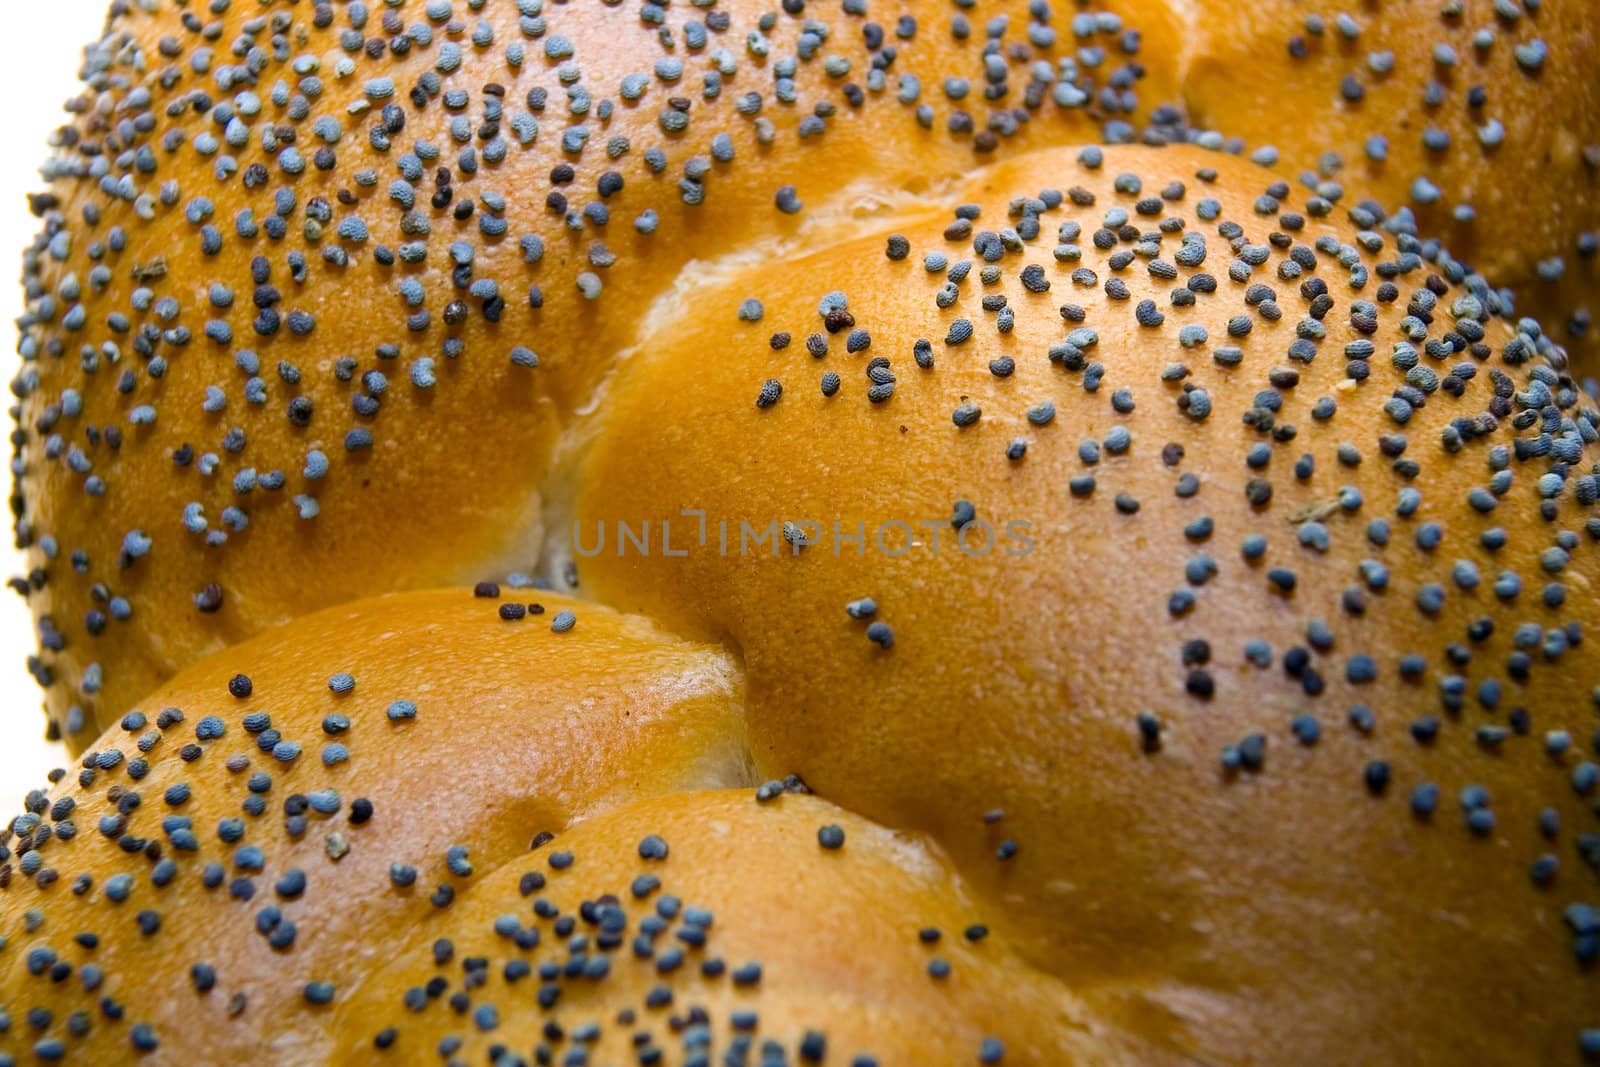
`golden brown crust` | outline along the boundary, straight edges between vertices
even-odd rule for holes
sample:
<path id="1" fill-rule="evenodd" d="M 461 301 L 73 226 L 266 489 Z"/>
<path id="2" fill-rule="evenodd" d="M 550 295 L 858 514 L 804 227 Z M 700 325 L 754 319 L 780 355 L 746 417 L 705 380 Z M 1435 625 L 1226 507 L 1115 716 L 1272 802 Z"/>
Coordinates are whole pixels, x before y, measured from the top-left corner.
<path id="1" fill-rule="evenodd" d="M 1287 0 L 1241 4 L 1220 0 L 1192 0 L 1174 6 L 1185 16 L 1183 94 L 1193 125 L 1242 139 L 1250 152 L 1271 147 L 1289 176 L 1307 173 L 1336 184 L 1350 203 L 1369 196 L 1392 212 L 1408 207 L 1420 234 L 1441 240 L 1459 260 L 1472 264 L 1496 285 L 1515 289 L 1519 313 L 1536 316 L 1589 374 L 1596 373 L 1594 238 L 1600 226 L 1600 84 L 1593 65 L 1600 48 L 1600 10 L 1593 3 L 1396 0 L 1323 9 Z"/>
<path id="2" fill-rule="evenodd" d="M 750 745 L 762 772 L 796 771 L 827 798 L 884 824 L 930 834 L 987 899 L 1008 902 L 1001 922 L 1034 961 L 1077 988 L 1108 979 L 1139 990 L 1116 1001 L 1140 1032 L 1208 1062 L 1565 1058 L 1590 1012 L 1562 908 L 1591 894 L 1595 658 L 1594 454 L 1576 427 L 1595 413 L 1548 369 L 1513 365 L 1532 350 L 1478 301 L 1418 267 L 1378 293 L 1393 247 L 1358 254 L 1369 275 L 1359 288 L 1337 256 L 1354 235 L 1331 220 L 1284 221 L 1299 200 L 1259 213 L 1270 176 L 1241 161 L 1196 178 L 1214 160 L 1185 150 L 1108 149 L 1093 170 L 1065 151 L 997 165 L 948 199 L 980 205 L 972 237 L 945 236 L 949 208 L 908 216 L 772 268 L 739 271 L 681 303 L 599 405 L 574 532 L 584 588 L 675 630 L 725 640 L 747 666 Z M 1041 237 L 984 261 L 982 232 L 1016 224 L 1006 207 L 1046 186 L 1080 190 L 1037 215 Z M 869 596 L 894 645 L 882 648 L 846 606 Z M 1495 822 L 1473 832 L 1459 796 L 1483 787 Z M 771 524 L 811 522 L 807 547 L 755 538 Z M 1108 212 L 1136 220 L 1105 252 L 1092 241 Z M 1539 1003 L 1537 1023 L 1507 1027 L 1496 1004 Z M 770 309 L 760 325 L 737 324 L 731 310 L 748 295 Z M 818 304 L 848 305 L 850 328 L 828 334 Z M 657 539 L 648 554 L 616 537 L 650 522 Z M 1159 752 L 1142 752 L 1139 713 L 1160 722 Z M 1437 790 L 1436 812 L 1420 819 L 1408 804 L 1420 786 Z M 1059 226 L 1074 223 L 1077 252 L 1050 256 Z M 1562 868 L 1548 887 L 1529 874 L 1547 852 Z M 1407 313 L 1433 321 L 1398 350 Z M 953 527 L 967 507 L 976 522 L 963 552 Z M 1204 262 L 1180 250 L 1179 234 L 1204 238 Z M 1169 295 L 1204 273 L 1191 307 Z M 874 361 L 893 396 L 869 399 Z M 1542 809 L 1559 813 L 1561 832 L 1541 836 Z M 905 238 L 903 260 L 886 256 L 891 230 Z M 1034 426 L 1028 409 L 1047 402 L 1054 420 Z M 815 331 L 828 353 L 815 359 L 801 340 Z M 663 518 L 683 558 L 661 551 Z M 843 378 L 836 396 L 818 390 L 826 372 Z"/>
<path id="3" fill-rule="evenodd" d="M 496 3 L 480 8 L 371 5 L 367 18 L 315 4 L 264 12 L 237 2 L 213 20 L 162 3 L 156 15 L 126 4 L 90 57 L 91 85 L 52 165 L 53 193 L 34 202 L 47 227 L 27 261 L 33 300 L 26 347 L 21 535 L 46 578 L 33 607 L 48 633 L 41 661 L 51 721 L 76 749 L 186 662 L 310 610 L 378 592 L 465 582 L 531 565 L 537 557 L 544 471 L 565 423 L 636 334 L 641 314 L 690 259 L 713 257 L 829 219 L 860 195 L 929 188 L 999 154 L 1095 138 L 1101 121 L 1140 120 L 1177 93 L 1172 79 L 1147 78 L 1119 22 L 1080 35 L 1032 22 L 1022 1 L 907 21 L 798 6 L 796 15 L 753 0 L 641 9 L 636 5 Z M 1034 74 L 1089 42 L 1107 51 L 1096 70 L 1067 67 L 1068 107 Z M 248 86 L 221 43 L 250 39 L 264 70 Z M 1004 79 L 988 79 L 989 20 L 1000 19 Z M 96 636 L 111 595 L 126 599 L 132 618 Z M 236 482 L 245 471 L 281 479 L 281 489 Z M 119 158 L 111 195 L 98 173 L 107 157 Z M 120 566 L 129 535 L 149 554 Z M 81 369 L 80 346 L 90 348 L 97 370 Z"/>
<path id="4" fill-rule="evenodd" d="M 302 985 L 315 979 L 355 988 L 390 937 L 412 928 L 469 882 L 449 870 L 453 847 L 482 875 L 525 853 L 536 834 L 559 832 L 577 819 L 659 792 L 741 784 L 749 775 L 742 743 L 740 675 L 725 652 L 662 635 L 643 620 L 530 590 L 485 598 L 462 589 L 387 596 L 309 616 L 198 663 L 141 703 L 142 714 L 105 734 L 77 773 L 30 798 L 28 819 L 52 829 L 11 825 L 1 918 L 8 947 L 0 956 L 0 1000 L 14 1022 L 0 1037 L 0 1048 L 25 1063 L 37 1042 L 57 1039 L 85 1062 L 114 1062 L 128 1054 L 134 1024 L 148 1024 L 173 1063 L 250 1061 L 264 1042 L 279 1049 L 274 1062 L 323 1063 L 331 1033 L 297 1024 L 272 1032 L 303 1009 Z M 500 607 L 541 602 L 545 613 L 504 620 Z M 71 978 L 31 972 L 46 956 L 70 966 Z M 215 971 L 215 987 L 202 995 L 190 970 L 199 963 Z M 82 1009 L 93 1022 L 86 1038 L 72 1035 L 68 1015 Z M 572 629 L 557 634 L 551 626 L 564 610 L 576 616 Z M 54 1013 L 45 1028 L 25 1022 L 36 1007 Z M 125 1009 L 115 1021 L 97 1006 L 104 996 Z M 397 886 L 392 865 L 410 867 L 409 885 Z"/>

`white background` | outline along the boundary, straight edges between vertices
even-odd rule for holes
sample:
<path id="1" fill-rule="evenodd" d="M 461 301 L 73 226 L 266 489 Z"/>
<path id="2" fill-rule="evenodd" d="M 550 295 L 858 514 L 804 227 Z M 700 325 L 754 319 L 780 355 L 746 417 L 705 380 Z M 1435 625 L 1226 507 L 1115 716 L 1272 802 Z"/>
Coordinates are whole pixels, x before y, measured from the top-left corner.
<path id="1" fill-rule="evenodd" d="M 0 357 L 0 385 L 8 386 L 18 369 L 15 320 L 21 309 L 20 252 L 37 231 L 37 221 L 27 211 L 25 193 L 43 188 L 37 169 L 47 156 L 46 138 L 65 118 L 61 105 L 75 93 L 82 45 L 100 36 L 107 0 L 0 0 L 6 10 L 0 40 L 0 183 Z M 26 657 L 34 651 L 33 628 L 23 600 L 10 590 L 0 590 L 0 811 L 9 813 L 27 790 L 43 785 L 46 770 L 68 763 L 64 749 L 44 742 L 40 691 L 25 668 Z M 5 510 L 0 538 L 0 578 L 22 573 L 26 565 L 13 546 L 9 512 Z M 4 433 L 10 434 L 10 418 L 4 417 Z M 9 463 L 3 473 L 9 494 Z"/>

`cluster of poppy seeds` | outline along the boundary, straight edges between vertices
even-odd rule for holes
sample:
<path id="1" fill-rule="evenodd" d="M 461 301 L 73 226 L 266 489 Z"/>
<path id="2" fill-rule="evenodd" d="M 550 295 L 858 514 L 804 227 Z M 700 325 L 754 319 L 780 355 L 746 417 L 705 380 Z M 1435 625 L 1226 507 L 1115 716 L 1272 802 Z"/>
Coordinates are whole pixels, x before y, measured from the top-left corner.
<path id="1" fill-rule="evenodd" d="M 1415 137 L 1421 146 L 1420 171 L 1410 175 L 1403 215 L 1448 209 L 1450 221 L 1470 233 L 1479 215 L 1472 201 L 1473 185 L 1455 189 L 1439 172 L 1467 157 L 1473 167 L 1491 166 L 1497 153 L 1530 153 L 1536 149 L 1518 142 L 1518 135 L 1534 133 L 1535 122 L 1505 122 L 1496 112 L 1515 94 L 1508 86 L 1487 87 L 1473 73 L 1492 52 L 1510 51 L 1513 76 L 1532 84 L 1555 77 L 1550 47 L 1541 35 L 1536 18 L 1545 6 L 1543 0 L 1496 0 L 1491 4 L 1439 3 L 1437 36 L 1427 51 L 1430 75 L 1420 93 L 1422 128 L 1383 121 L 1402 104 L 1390 82 L 1401 82 L 1397 52 L 1364 44 L 1365 19 L 1345 10 L 1333 15 L 1307 11 L 1300 28 L 1282 43 L 1297 66 L 1334 56 L 1346 69 L 1337 80 L 1337 98 L 1353 113 L 1373 92 L 1381 95 L 1384 104 L 1368 104 L 1372 127 L 1358 150 L 1365 160 L 1381 166 L 1389 161 L 1394 137 Z M 1593 260 L 1600 247 L 1600 233 L 1584 228 L 1561 235 L 1561 245 L 1535 265 L 1534 285 L 1553 285 L 1563 278 L 1572 262 Z M 1340 172 L 1355 161 L 1330 148 L 1318 157 L 1315 172 L 1307 172 L 1302 179 L 1309 189 L 1338 188 Z M 1589 307 L 1564 308 L 1563 334 L 1571 342 L 1589 338 L 1593 314 Z M 1452 111 L 1465 115 L 1475 144 L 1463 144 L 1444 127 L 1451 125 Z M 1600 171 L 1600 143 L 1585 143 L 1579 148 L 1588 172 Z M 1268 164 L 1278 162 L 1278 148 L 1264 144 L 1255 148 L 1251 157 Z M 1405 33 L 1429 34 L 1427 26 L 1405 26 Z"/>
<path id="2" fill-rule="evenodd" d="M 760 1039 L 761 1013 L 756 999 L 719 1019 L 703 1006 L 684 1002 L 673 981 L 696 972 L 703 980 L 724 980 L 748 994 L 760 994 L 765 968 L 761 960 L 731 962 L 716 952 L 716 934 L 722 927 L 714 908 L 694 904 L 671 892 L 671 845 L 660 834 L 647 833 L 637 841 L 639 872 L 624 887 L 583 900 L 575 914 L 565 914 L 543 894 L 559 872 L 573 869 L 584 857 L 560 849 L 544 851 L 557 839 L 541 833 L 532 844 L 547 870 L 534 865 L 517 878 L 517 892 L 530 903 L 534 920 L 525 923 L 513 912 L 492 920 L 493 943 L 507 947 L 506 961 L 478 953 L 460 960 L 459 977 L 455 977 L 460 945 L 444 937 L 431 945 L 436 976 L 403 992 L 398 1018 L 426 1012 L 433 1003 L 446 1003 L 481 1034 L 495 1035 L 504 1023 L 495 997 L 533 1000 L 553 1016 L 574 986 L 581 990 L 627 967 L 642 968 L 654 976 L 641 1004 L 616 1011 L 610 1024 L 626 1029 L 641 1064 L 665 1062 L 665 1043 L 650 1025 L 661 1022 L 681 1047 L 683 1063 L 771 1064 L 841 1062 L 856 1067 L 876 1067 L 880 1060 L 869 1052 L 841 1054 L 824 1028 L 805 1028 L 792 1050 L 773 1038 Z M 590 1018 L 576 1027 L 547 1024 L 533 1053 L 534 1062 L 553 1062 L 565 1044 L 567 1063 L 589 1063 L 584 1047 L 600 1038 L 605 1021 Z M 766 782 L 755 791 L 755 802 L 770 808 L 784 795 L 810 792 L 797 776 Z M 1005 1047 L 1002 1038 L 987 1035 L 973 1052 L 977 1063 L 1001 1063 Z M 376 1049 L 394 1048 L 404 1037 L 404 1027 L 384 1026 L 372 1038 Z M 844 832 L 830 823 L 817 830 L 820 847 L 835 851 L 843 846 Z M 714 1059 L 712 1026 L 723 1021 L 732 1035 L 720 1060 Z M 922 926 L 916 933 L 918 943 L 936 947 L 944 934 L 938 926 Z M 964 927 L 963 942 L 976 945 L 988 935 L 984 923 Z M 927 967 L 930 978 L 949 975 L 950 963 L 934 956 Z M 440 1051 L 459 1051 L 462 1039 L 445 1036 Z M 543 962 L 529 957 L 542 945 L 553 949 Z"/>
<path id="3" fill-rule="evenodd" d="M 232 676 L 207 713 L 166 706 L 152 718 L 133 710 L 80 760 L 75 777 L 60 768 L 49 775 L 53 790 L 33 789 L 0 835 L 0 888 L 13 898 L 29 885 L 38 896 L 20 912 L 8 909 L 3 944 L 37 934 L 27 953 L 26 970 L 39 984 L 33 992 L 9 988 L 0 1035 L 6 1062 L 20 1062 L 24 1048 L 42 1062 L 62 1061 L 97 1027 L 121 1027 L 133 1053 L 160 1049 L 163 1037 L 150 1023 L 130 1017 L 125 1005 L 105 989 L 129 989 L 121 974 L 96 962 L 96 950 L 133 914 L 139 937 L 157 952 L 165 925 L 194 919 L 166 912 L 160 901 L 175 883 L 192 880 L 241 910 L 233 920 L 249 924 L 278 952 L 291 955 L 298 941 L 293 905 L 309 897 L 328 874 L 276 863 L 274 851 L 305 839 L 320 839 L 330 865 L 360 846 L 363 829 L 379 814 L 370 798 L 342 796 L 339 784 L 352 753 L 343 740 L 364 711 L 329 714 L 321 724 L 323 737 L 286 737 L 263 707 L 282 694 L 259 693 L 249 674 Z M 246 1017 L 249 1005 L 245 992 L 222 993 L 229 985 L 227 961 L 169 959 L 173 980 L 166 996 L 186 988 L 195 996 L 226 996 L 231 1018 Z M 183 768 L 223 760 L 238 812 L 207 825 L 199 812 L 224 810 L 221 797 L 196 795 Z M 103 925 L 70 929 L 50 922 L 49 899 L 62 892 L 104 906 Z M 327 1005 L 336 994 L 332 983 L 313 978 L 303 984 L 306 1005 Z M 340 671 L 325 681 L 327 690 L 344 702 L 356 700 L 356 679 Z M 319 767 L 300 758 L 307 747 L 320 750 Z M 163 788 L 141 786 L 147 779 L 171 782 Z M 62 1000 L 82 1002 L 69 1012 Z"/>
<path id="4" fill-rule="evenodd" d="M 139 600 L 118 590 L 152 553 L 230 551 L 258 508 L 282 506 L 315 524 L 323 477 L 354 455 L 384 461 L 382 409 L 444 387 L 447 361 L 493 359 L 506 376 L 542 373 L 536 342 L 469 354 L 457 328 L 475 318 L 531 333 L 546 302 L 602 300 L 618 246 L 662 232 L 661 211 L 611 217 L 623 189 L 647 184 L 688 205 L 715 204 L 718 169 L 739 165 L 729 126 L 748 123 L 762 145 L 777 136 L 770 112 L 806 107 L 795 137 L 821 137 L 848 108 L 900 108 L 907 122 L 971 142 L 976 164 L 1047 106 L 1094 116 L 1106 141 L 1198 139 L 1169 108 L 1137 127 L 1140 35 L 1115 15 L 1032 3 L 1026 26 L 966 15 L 873 22 L 867 0 L 845 0 L 838 14 L 789 0 L 742 26 L 714 4 L 638 5 L 641 32 L 660 43 L 660 58 L 614 85 L 590 84 L 560 21 L 577 10 L 539 0 L 493 0 L 517 13 L 498 25 L 481 16 L 489 0 L 310 3 L 237 19 L 243 0 L 173 3 L 172 34 L 144 42 L 117 21 L 162 8 L 156 0 L 118 0 L 47 170 L 57 190 L 32 198 L 45 229 L 27 256 L 13 469 L 21 483 L 47 465 L 70 471 L 87 505 L 111 492 L 169 402 L 199 404 L 216 434 L 162 455 L 176 478 L 197 474 L 223 489 L 132 529 L 101 530 L 99 547 L 60 542 L 14 493 L 17 539 L 41 561 L 15 588 L 79 605 L 74 618 L 40 615 L 36 679 L 76 689 L 65 732 L 94 726 L 105 669 L 93 661 L 73 680 L 56 678 L 51 654 L 137 626 Z M 1197 715 L 1217 696 L 1216 664 L 1241 662 L 1304 697 L 1307 711 L 1224 745 L 1213 770 L 1229 784 L 1274 772 L 1275 745 L 1315 746 L 1330 725 L 1374 736 L 1382 710 L 1360 703 L 1318 715 L 1331 672 L 1353 687 L 1392 677 L 1435 684 L 1404 728 L 1379 736 L 1352 794 L 1409 805 L 1416 833 L 1442 833 L 1451 792 L 1435 781 L 1402 781 L 1378 745 L 1430 746 L 1442 731 L 1470 729 L 1485 759 L 1537 750 L 1550 788 L 1576 793 L 1600 817 L 1600 740 L 1545 727 L 1514 696 L 1532 676 L 1572 670 L 1585 636 L 1570 602 L 1593 591 L 1567 574 L 1600 537 L 1599 413 L 1565 372 L 1565 359 L 1535 321 L 1511 317 L 1507 296 L 1417 231 L 1416 220 L 1315 180 L 1297 210 L 1293 186 L 1268 174 L 1249 218 L 1227 218 L 1202 167 L 1192 188 L 1117 174 L 1112 203 L 1071 182 L 1014 197 L 1001 221 L 971 203 L 957 206 L 937 248 L 886 236 L 887 276 L 937 278 L 924 336 L 897 352 L 833 290 L 799 330 L 770 332 L 776 304 L 749 293 L 730 315 L 773 353 L 807 358 L 860 357 L 864 374 L 820 373 L 826 402 L 885 405 L 1033 314 L 1060 318 L 1060 337 L 1044 351 L 987 361 L 994 380 L 1014 379 L 1027 359 L 1110 406 L 1116 426 L 1071 444 L 1081 467 L 1062 492 L 1112 522 L 1140 522 L 1142 500 L 1117 484 L 1120 471 L 1157 449 L 1178 498 L 1208 504 L 1207 484 L 1183 465 L 1243 465 L 1244 497 L 1216 503 L 1263 520 L 1236 544 L 1215 544 L 1215 521 L 1199 512 L 1180 531 L 1188 552 L 1155 614 L 1193 629 L 1170 668 Z M 425 743 L 432 708 L 348 671 L 309 681 L 339 703 L 315 736 L 283 736 L 248 675 L 231 678 L 214 708 L 127 713 L 69 775 L 29 795 L 0 838 L 7 945 L 38 984 L 0 1012 L 0 1042 L 57 1062 L 97 1028 L 125 1029 L 129 1050 L 149 1053 L 169 1038 L 109 994 L 94 952 L 104 939 L 144 938 L 140 975 L 177 968 L 198 997 L 226 994 L 228 960 L 160 959 L 163 888 L 193 879 L 238 914 L 185 921 L 245 921 L 289 961 L 300 943 L 293 914 L 333 870 L 276 869 L 275 847 L 316 833 L 337 865 L 382 811 L 336 786 L 359 760 L 363 718 L 382 711 L 388 744 Z M 713 913 L 666 893 L 672 843 L 653 833 L 638 841 L 639 878 L 563 915 L 537 893 L 583 858 L 542 833 L 522 890 L 534 918 L 495 921 L 509 951 L 499 975 L 553 1013 L 568 983 L 604 980 L 614 967 L 653 966 L 665 984 L 608 1024 L 631 1029 L 641 1064 L 668 1056 L 648 1013 L 672 1005 L 671 973 L 712 938 Z M 1470 782 L 1454 790 L 1463 836 L 1536 835 L 1548 845 L 1528 871 L 1529 894 L 1557 894 L 1579 968 L 1600 959 L 1600 903 L 1577 898 L 1564 864 L 1600 871 L 1597 827 L 1563 827 L 1552 806 L 1533 827 L 1502 826 L 1487 788 Z M 1294 598 L 1320 557 L 1357 542 L 1362 560 L 1335 601 L 1287 641 L 1269 631 L 1227 650 L 1206 637 L 1207 589 L 1224 572 L 1249 574 L 1268 604 Z M 1377 440 L 1338 446 L 1340 467 L 1388 468 L 1392 499 L 1344 485 L 1282 523 L 1264 521 L 1277 496 L 1328 474 L 1296 446 L 1299 413 L 1326 434 L 1353 405 L 1387 420 Z M 461 961 L 447 938 L 434 945 L 438 978 L 411 991 L 373 1038 L 374 1050 L 404 1049 L 405 1019 L 442 1000 L 479 1034 L 499 1029 L 487 958 Z M 397 318 L 371 354 L 312 357 L 319 326 L 311 294 L 365 285 L 394 291 Z M 1431 657 L 1411 648 L 1344 648 L 1337 620 L 1405 611 L 1420 644 L 1454 597 L 1474 597 L 1484 610 Z M 1183 322 L 1159 380 L 1134 381 L 1073 293 L 1095 291 L 1141 332 Z M 1139 436 L 1140 414 L 1161 404 L 1194 421 L 1237 419 L 1254 437 L 1242 454 L 1195 456 Z M 418 908 L 448 909 L 475 869 L 464 844 L 436 856 L 396 856 L 387 870 L 392 892 L 419 887 Z M 202 260 L 246 248 L 247 276 L 177 277 L 138 240 L 144 225 L 180 213 Z M 842 1060 L 819 1026 L 790 1050 L 760 1043 L 756 1013 L 736 1015 L 721 1062 L 875 1062 L 868 1052 Z M 203 826 L 184 812 L 205 804 L 179 776 L 156 795 L 141 780 L 224 759 L 242 812 Z M 897 46 L 927 32 L 985 40 L 971 76 L 900 69 Z M 585 1062 L 600 1021 L 564 1026 L 552 1019 L 527 1054 L 496 1044 L 493 1062 Z M 257 457 L 250 431 L 269 419 L 318 428 L 337 446 Z M 995 463 L 1027 463 L 1036 438 L 1060 443 L 1055 400 L 1035 395 L 1017 404 L 1035 438 L 1015 437 Z M 868 597 L 848 603 L 840 629 L 893 658 L 897 636 Z M 277 1027 L 340 1001 L 338 983 L 284 966 L 296 994 Z M 1482 482 L 1445 507 L 1425 504 L 1431 466 L 1477 463 Z M 713 1063 L 708 1017 L 690 1006 L 667 1024 L 687 1063 Z M 1183 722 L 1130 708 L 1131 748 L 1154 761 Z M 47 907 L 63 890 L 105 909 L 104 927 L 60 930 Z M 161 381 L 179 360 L 221 367 L 199 397 L 168 396 Z M 784 415 L 784 379 L 763 373 L 746 397 L 752 419 Z M 700 975 L 759 989 L 763 965 L 699 956 Z M 546 611 L 484 582 L 475 591 L 512 627 Z M 211 581 L 186 592 L 198 617 L 226 611 L 229 590 Z M 652 107 L 656 133 L 607 136 L 614 114 Z M 1268 359 L 1250 336 L 1291 315 L 1296 336 Z M 954 433 L 982 433 L 985 408 L 966 397 L 948 411 Z M 1429 580 L 1401 589 L 1384 557 L 1400 547 Z M 331 199 L 300 193 L 311 171 L 348 177 Z M 1260 391 L 1230 411 L 1224 381 L 1259 373 Z M 1335 214 L 1353 225 L 1354 243 L 1302 233 Z M 1437 434 L 1415 434 L 1412 421 L 1430 404 L 1454 413 Z M 527 153 L 551 163 L 547 180 L 499 170 Z M 773 213 L 804 212 L 794 185 L 774 180 Z M 850 858 L 843 828 L 818 825 L 816 847 Z M 532 196 L 543 228 L 513 233 L 521 199 Z M 433 56 L 413 81 L 393 77 L 396 58 Z M 1581 1054 L 1600 1057 L 1600 1018 L 1575 1038 Z M 797 779 L 760 786 L 758 803 L 806 790 Z M 1502 661 L 1476 651 L 1497 632 L 1513 636 Z M 990 1036 L 970 1059 L 1002 1063 L 1005 1043 Z M 1087 174 L 1115 157 L 1093 146 L 1077 157 Z M 824 92 L 801 94 L 801 67 L 822 71 Z M 993 853 L 1004 864 L 1028 844 L 1007 836 Z M 1431 518 L 1464 503 L 1470 528 Z M 1534 74 L 1545 53 L 1518 47 L 1518 63 Z M 262 1026 L 237 992 L 228 1015 Z M 794 32 L 793 54 L 772 51 L 778 27 Z M 547 627 L 565 635 L 579 620 L 565 609 Z M 960 500 L 951 525 L 971 524 L 977 507 Z M 1328 323 L 1356 337 L 1330 352 Z M 935 956 L 926 976 L 945 982 L 950 964 Z M 450 1061 L 462 1043 L 453 1036 L 433 1051 Z"/>

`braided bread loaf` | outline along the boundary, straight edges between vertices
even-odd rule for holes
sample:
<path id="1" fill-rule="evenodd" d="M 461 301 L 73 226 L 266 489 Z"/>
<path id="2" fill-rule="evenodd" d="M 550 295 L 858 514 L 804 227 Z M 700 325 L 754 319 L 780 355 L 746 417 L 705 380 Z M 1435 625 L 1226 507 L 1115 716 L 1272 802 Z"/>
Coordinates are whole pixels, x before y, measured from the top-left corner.
<path id="1" fill-rule="evenodd" d="M 542 3 L 150 4 L 117 6 L 36 207 L 46 230 L 28 256 L 15 496 L 50 722 L 82 761 L 26 797 L 0 865 L 0 1056 L 51 1061 L 596 1063 L 1519 1063 L 1600 1057 L 1593 964 L 1600 951 L 1600 676 L 1590 636 L 1600 627 L 1599 410 L 1569 374 L 1566 351 L 1502 291 L 1596 211 L 1582 150 L 1590 8 L 1522 2 L 1445 15 L 1455 59 L 1409 32 L 1417 3 L 1316 24 L 1274 81 L 1309 93 L 1364 33 L 1397 55 L 1367 62 L 1385 91 L 1428 61 L 1457 96 L 1475 63 L 1504 107 L 1505 148 L 1437 172 L 1483 209 L 1483 227 L 1378 206 L 1411 187 L 1385 168 L 1297 181 L 1356 139 L 1361 109 L 1271 108 L 1235 67 L 1308 14 L 1285 0 L 1222 21 L 1205 3 L 903 5 Z M 1215 148 L 1266 142 L 1268 113 L 1306 125 L 1254 160 Z M 1402 171 L 1416 119 L 1395 107 L 1386 134 Z M 1542 209 L 1523 192 L 1544 172 L 1565 191 Z M 1431 236 L 1462 239 L 1480 274 Z M 1507 38 L 1477 44 L 1479 15 Z M 1546 167 L 1511 145 L 1550 145 Z"/>

